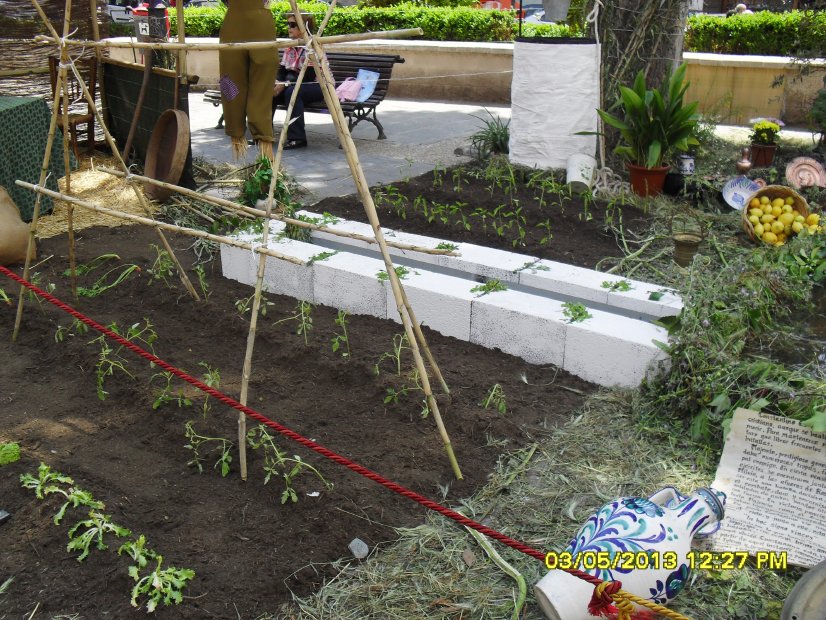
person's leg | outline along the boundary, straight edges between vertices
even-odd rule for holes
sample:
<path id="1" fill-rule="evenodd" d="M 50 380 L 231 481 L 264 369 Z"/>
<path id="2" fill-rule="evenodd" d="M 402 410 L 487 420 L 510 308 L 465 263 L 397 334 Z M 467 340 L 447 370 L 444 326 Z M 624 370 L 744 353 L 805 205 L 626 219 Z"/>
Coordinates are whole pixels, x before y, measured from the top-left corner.
<path id="1" fill-rule="evenodd" d="M 304 110 L 304 106 L 308 103 L 324 100 L 319 83 L 312 82 L 301 85 L 293 109 L 287 133 L 288 141 L 300 144 L 307 142 L 305 127 Z M 289 103 L 292 93 L 295 87 L 291 86 L 284 91 L 285 104 Z"/>

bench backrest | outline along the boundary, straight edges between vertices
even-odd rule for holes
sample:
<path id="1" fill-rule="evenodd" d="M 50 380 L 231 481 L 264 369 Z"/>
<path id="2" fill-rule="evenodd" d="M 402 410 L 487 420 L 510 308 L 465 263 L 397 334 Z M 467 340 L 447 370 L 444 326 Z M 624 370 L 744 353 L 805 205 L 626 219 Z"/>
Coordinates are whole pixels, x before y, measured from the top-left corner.
<path id="1" fill-rule="evenodd" d="M 380 76 L 373 93 L 362 105 L 376 104 L 385 98 L 389 87 L 393 64 L 406 62 L 403 57 L 396 55 L 368 54 L 336 52 L 326 52 L 328 63 L 337 84 L 349 77 L 355 78 L 360 68 L 366 69 L 378 72 Z M 353 102 L 342 102 L 351 104 Z"/>

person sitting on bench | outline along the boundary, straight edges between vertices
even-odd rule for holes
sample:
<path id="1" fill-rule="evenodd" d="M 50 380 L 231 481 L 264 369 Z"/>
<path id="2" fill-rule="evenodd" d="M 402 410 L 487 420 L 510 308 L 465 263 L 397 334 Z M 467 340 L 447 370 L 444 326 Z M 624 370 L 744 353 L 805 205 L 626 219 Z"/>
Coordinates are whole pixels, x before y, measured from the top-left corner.
<path id="1" fill-rule="evenodd" d="M 317 81 L 314 67 L 310 64 L 306 71 L 298 92 L 287 130 L 287 140 L 284 145 L 284 150 L 307 147 L 307 139 L 305 129 L 304 108 L 306 104 L 323 100 L 321 86 Z M 295 83 L 306 58 L 307 50 L 302 47 L 290 47 L 284 49 L 273 91 L 272 110 L 274 114 L 278 104 L 286 108 L 295 89 Z M 296 19 L 293 14 L 288 14 L 287 19 L 289 38 L 298 39 L 301 35 Z M 314 30 L 314 15 L 301 13 L 306 27 L 310 33 Z"/>

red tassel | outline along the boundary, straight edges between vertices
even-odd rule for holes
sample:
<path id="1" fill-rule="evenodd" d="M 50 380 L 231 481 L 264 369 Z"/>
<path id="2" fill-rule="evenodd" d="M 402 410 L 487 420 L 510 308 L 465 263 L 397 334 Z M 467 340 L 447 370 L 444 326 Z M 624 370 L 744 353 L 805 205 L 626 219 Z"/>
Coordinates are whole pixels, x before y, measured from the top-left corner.
<path id="1" fill-rule="evenodd" d="M 617 581 L 611 582 L 603 582 L 595 587 L 592 597 L 588 605 L 588 611 L 590 615 L 598 617 L 602 616 L 610 618 L 610 614 L 617 614 L 617 609 L 613 603 L 613 594 L 620 590 L 622 586 L 621 582 Z"/>

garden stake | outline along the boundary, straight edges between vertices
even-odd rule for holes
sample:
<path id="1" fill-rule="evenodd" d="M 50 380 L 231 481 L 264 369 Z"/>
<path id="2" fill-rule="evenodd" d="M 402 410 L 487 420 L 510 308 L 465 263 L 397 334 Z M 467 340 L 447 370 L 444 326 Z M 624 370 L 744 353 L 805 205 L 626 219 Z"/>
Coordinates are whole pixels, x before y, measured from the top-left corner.
<path id="1" fill-rule="evenodd" d="M 308 65 L 306 56 L 300 71 L 286 111 L 286 120 L 279 137 L 279 141 L 271 166 L 272 172 L 266 202 L 265 216 L 267 224 L 263 227 L 261 244 L 265 249 L 268 245 L 269 231 L 275 190 L 280 170 L 280 164 L 287 133 L 287 126 Z M 242 377 L 239 401 L 246 407 L 257 324 L 266 265 L 266 254 L 259 254 L 252 313 L 246 346 L 246 351 L 242 371 Z M 241 479 L 247 481 L 246 437 L 246 415 L 242 412 L 238 413 L 238 433 L 239 463 Z M 320 30 L 326 25 L 335 4 L 335 0 L 330 4 Z"/>
<path id="2" fill-rule="evenodd" d="M 146 225 L 155 226 L 162 229 L 233 246 L 248 250 L 265 254 L 295 264 L 303 265 L 304 261 L 280 253 L 276 251 L 242 242 L 235 239 L 212 234 L 201 230 L 187 228 L 154 220 L 147 218 L 118 211 L 99 206 L 77 198 L 49 190 L 17 179 L 16 184 L 20 186 L 53 198 L 72 203 L 100 213 Z"/>
<path id="3" fill-rule="evenodd" d="M 38 186 L 45 186 L 57 124 L 57 108 L 55 104 L 52 111 L 47 141 L 38 182 Z M 28 280 L 32 254 L 40 211 L 41 197 L 39 193 L 36 197 L 29 231 L 29 235 L 24 263 L 23 279 Z M 24 291 L 21 286 L 12 338 L 13 343 L 16 340 L 22 320 L 24 297 Z M 55 98 L 60 97 L 65 90 L 64 85 L 66 78 L 65 68 L 61 68 L 58 74 L 55 89 Z M 68 35 L 70 24 L 70 18 L 69 13 L 71 0 L 66 0 L 67 5 L 64 17 L 64 38 Z M 57 37 L 56 32 L 35 0 L 32 0 L 52 33 Z M 61 59 L 65 53 L 65 49 L 61 47 Z"/>
<path id="4" fill-rule="evenodd" d="M 404 302 L 401 283 L 395 270 L 387 248 L 370 191 L 351 136 L 338 99 L 334 89 L 334 80 L 329 71 L 320 39 L 310 38 L 305 35 L 304 44 L 312 47 L 317 59 L 317 70 L 321 77 L 319 81 L 326 104 L 335 123 L 337 133 L 368 218 L 381 251 L 399 314 L 410 344 L 416 367 L 419 373 L 429 409 L 433 412 L 434 418 L 454 473 L 457 479 L 464 479 L 453 451 L 450 438 L 444 426 L 421 355 L 417 339 L 411 324 L 409 309 Z M 290 5 L 302 32 L 306 32 L 300 11 L 295 0 L 290 0 Z"/>
<path id="5" fill-rule="evenodd" d="M 137 188 L 133 187 L 136 196 L 141 207 L 150 219 L 164 247 L 175 264 L 182 282 L 189 293 L 196 301 L 200 300 L 199 295 L 186 274 L 175 253 L 152 214 L 144 196 Z M 103 120 L 102 116 L 83 79 L 78 75 L 80 85 L 85 99 L 89 104 L 102 128 L 108 145 L 124 171 L 128 174 L 129 168 L 120 156 L 115 142 Z M 54 42 L 58 43 L 62 51 L 70 41 L 64 39 L 58 39 L 57 34 L 37 0 L 31 0 L 42 21 L 52 35 Z M 13 340 L 16 336 L 18 326 L 16 324 Z M 80 42 L 84 47 L 90 42 Z M 51 141 L 48 147 L 51 148 Z"/>
<path id="6" fill-rule="evenodd" d="M 216 205 L 236 214 L 257 217 L 266 217 L 266 211 L 234 202 L 207 194 L 200 194 L 196 191 L 165 182 L 135 174 L 128 175 L 122 172 L 104 167 L 97 167 L 96 170 L 123 178 L 128 177 L 135 181 L 152 184 L 174 190 L 182 195 L 191 197 L 207 203 Z M 373 244 L 377 244 L 375 237 L 370 237 L 353 233 L 337 230 L 310 222 L 281 215 L 276 213 L 270 213 L 270 218 L 301 228 L 323 232 L 342 237 L 350 238 Z M 429 248 L 385 240 L 386 246 L 428 254 L 455 256 L 456 252 L 452 249 Z"/>

